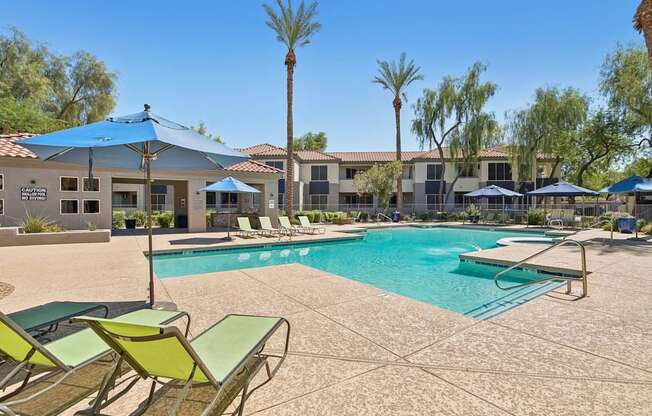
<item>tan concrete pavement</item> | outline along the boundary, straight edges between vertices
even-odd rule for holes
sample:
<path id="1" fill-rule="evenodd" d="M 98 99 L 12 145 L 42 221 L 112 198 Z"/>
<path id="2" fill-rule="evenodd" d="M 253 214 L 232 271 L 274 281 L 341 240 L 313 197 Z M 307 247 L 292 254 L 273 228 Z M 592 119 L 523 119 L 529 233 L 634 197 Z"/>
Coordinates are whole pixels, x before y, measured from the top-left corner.
<path id="1" fill-rule="evenodd" d="M 173 301 L 193 316 L 192 334 L 196 334 L 229 312 L 286 316 L 292 325 L 290 355 L 276 379 L 252 396 L 245 413 L 260 415 L 533 415 L 649 415 L 652 408 L 652 325 L 648 319 L 652 310 L 652 250 L 647 246 L 620 242 L 603 246 L 601 233 L 586 237 L 595 248 L 589 250 L 590 297 L 572 302 L 561 293 L 548 294 L 488 321 L 480 321 L 298 264 L 249 269 L 161 280 L 156 283 L 159 298 Z M 118 237 L 104 244 L 1 248 L 0 280 L 15 285 L 16 291 L 0 301 L 0 309 L 5 313 L 54 300 L 111 301 L 117 310 L 144 301 L 147 291 L 147 262 L 143 255 L 143 237 Z M 112 415 L 126 415 L 146 394 L 144 384 L 103 412 Z M 170 247 L 169 242 L 189 235 L 156 236 L 158 247 Z M 571 251 L 546 260 L 550 263 L 568 261 L 577 254 Z"/>

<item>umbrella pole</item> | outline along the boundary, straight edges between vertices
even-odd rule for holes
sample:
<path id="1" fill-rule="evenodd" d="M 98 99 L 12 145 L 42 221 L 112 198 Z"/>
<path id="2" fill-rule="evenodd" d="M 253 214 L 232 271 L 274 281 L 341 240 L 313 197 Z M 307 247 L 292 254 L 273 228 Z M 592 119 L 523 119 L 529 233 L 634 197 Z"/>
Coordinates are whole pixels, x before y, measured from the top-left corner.
<path id="1" fill-rule="evenodd" d="M 150 306 L 154 307 L 154 281 L 153 258 L 152 254 L 153 248 L 152 225 L 152 220 L 151 216 L 152 214 L 151 191 L 151 158 L 149 152 L 149 143 L 145 142 L 145 154 L 144 156 L 146 168 L 146 202 L 147 216 L 148 238 L 148 252 L 149 274 L 149 290 Z"/>
<path id="2" fill-rule="evenodd" d="M 227 228 L 227 240 L 231 240 L 230 233 L 231 226 L 231 222 L 230 217 L 231 219 L 230 202 L 230 194 L 229 192 L 227 197 L 228 199 L 228 204 L 227 223 L 228 221 Z"/>

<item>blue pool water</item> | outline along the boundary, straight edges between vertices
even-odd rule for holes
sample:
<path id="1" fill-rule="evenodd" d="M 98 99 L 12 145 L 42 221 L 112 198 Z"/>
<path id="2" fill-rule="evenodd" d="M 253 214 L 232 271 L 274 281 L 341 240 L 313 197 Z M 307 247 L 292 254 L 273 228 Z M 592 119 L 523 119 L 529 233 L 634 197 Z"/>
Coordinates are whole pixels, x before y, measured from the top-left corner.
<path id="1" fill-rule="evenodd" d="M 467 314 L 487 308 L 506 299 L 507 293 L 497 288 L 493 281 L 493 275 L 501 269 L 495 267 L 460 261 L 458 256 L 462 253 L 496 247 L 496 241 L 502 238 L 528 235 L 521 233 L 437 227 L 439 228 L 396 228 L 366 232 L 363 239 L 345 241 L 224 250 L 186 252 L 154 256 L 154 265 L 157 276 L 163 278 L 292 263 L 300 263 L 457 312 Z M 513 271 L 507 278 L 512 281 L 519 282 L 540 277 L 533 271 Z"/>

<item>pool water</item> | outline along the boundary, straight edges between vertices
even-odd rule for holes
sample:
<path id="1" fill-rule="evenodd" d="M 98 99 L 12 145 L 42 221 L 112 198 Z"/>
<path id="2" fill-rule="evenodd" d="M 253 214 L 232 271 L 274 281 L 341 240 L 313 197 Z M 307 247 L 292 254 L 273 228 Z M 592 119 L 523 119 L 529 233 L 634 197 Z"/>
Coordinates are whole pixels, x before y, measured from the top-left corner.
<path id="1" fill-rule="evenodd" d="M 162 279 L 172 277 L 292 263 L 299 263 L 460 313 L 469 314 L 505 299 L 506 293 L 495 286 L 493 277 L 501 268 L 460 261 L 459 254 L 495 247 L 498 239 L 509 237 L 542 235 L 531 233 L 476 230 L 457 228 L 416 228 L 410 227 L 368 231 L 362 239 L 342 241 L 209 251 L 199 251 L 158 255 L 153 258 L 156 275 Z M 541 278 L 536 272 L 520 270 L 509 273 L 506 279 L 513 282 L 521 282 Z"/>

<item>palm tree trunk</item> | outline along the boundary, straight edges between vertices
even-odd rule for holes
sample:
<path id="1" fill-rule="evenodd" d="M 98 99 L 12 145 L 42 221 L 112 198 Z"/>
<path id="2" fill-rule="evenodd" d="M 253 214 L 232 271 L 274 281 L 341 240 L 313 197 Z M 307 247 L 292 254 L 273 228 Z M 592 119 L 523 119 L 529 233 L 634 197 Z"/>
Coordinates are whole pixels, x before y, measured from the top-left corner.
<path id="1" fill-rule="evenodd" d="M 642 0 L 634 17 L 634 26 L 638 31 L 643 33 L 648 53 L 648 59 L 652 68 L 652 1 L 648 0 Z"/>
<path id="2" fill-rule="evenodd" d="M 396 157 L 397 161 L 402 162 L 401 147 L 400 120 L 401 101 L 400 97 L 396 96 L 393 101 L 393 105 L 395 112 L 396 141 Z M 402 212 L 403 206 L 402 174 L 397 178 L 396 208 L 398 212 Z"/>
<path id="3" fill-rule="evenodd" d="M 296 63 L 296 57 L 293 50 L 291 48 L 286 55 L 285 64 L 287 68 L 287 148 L 286 176 L 285 199 L 285 211 L 287 216 L 292 218 L 293 204 L 293 191 L 294 185 L 293 181 L 294 175 L 294 161 L 293 157 L 294 153 L 293 148 L 293 79 L 294 67 Z"/>

